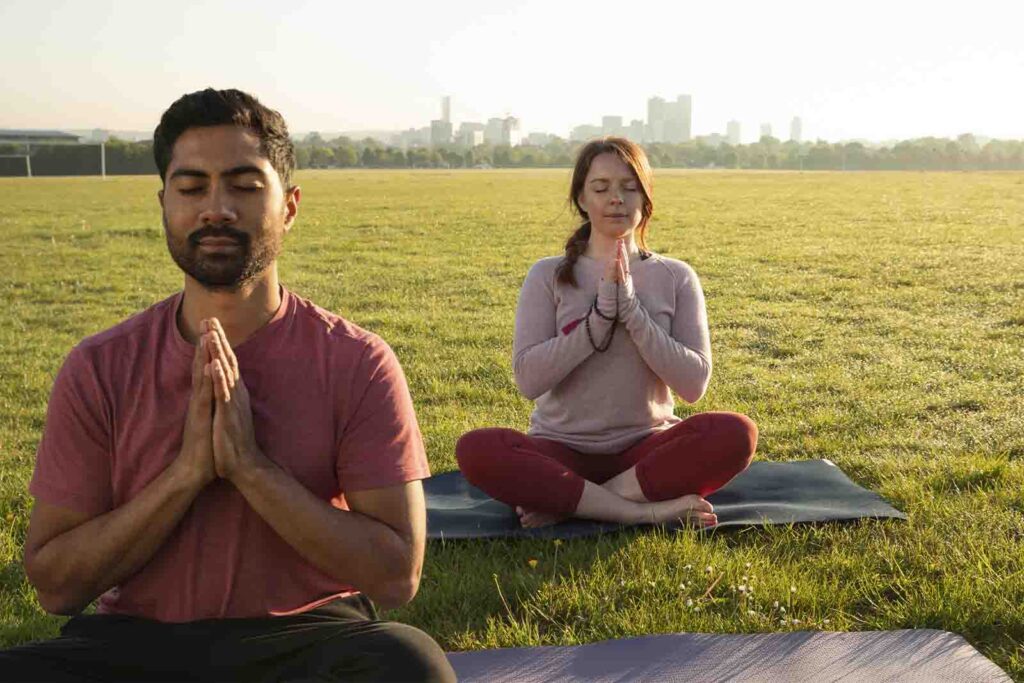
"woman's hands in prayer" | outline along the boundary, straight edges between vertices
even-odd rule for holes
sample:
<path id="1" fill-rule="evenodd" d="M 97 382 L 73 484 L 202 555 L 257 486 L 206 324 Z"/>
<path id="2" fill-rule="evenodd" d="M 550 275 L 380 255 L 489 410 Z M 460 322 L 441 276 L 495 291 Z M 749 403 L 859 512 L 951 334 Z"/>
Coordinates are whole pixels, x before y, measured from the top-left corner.
<path id="1" fill-rule="evenodd" d="M 620 239 L 616 241 L 616 248 L 614 256 L 607 261 L 603 278 L 606 282 L 614 282 L 620 284 L 625 284 L 630 280 L 629 257 L 624 240 Z"/>

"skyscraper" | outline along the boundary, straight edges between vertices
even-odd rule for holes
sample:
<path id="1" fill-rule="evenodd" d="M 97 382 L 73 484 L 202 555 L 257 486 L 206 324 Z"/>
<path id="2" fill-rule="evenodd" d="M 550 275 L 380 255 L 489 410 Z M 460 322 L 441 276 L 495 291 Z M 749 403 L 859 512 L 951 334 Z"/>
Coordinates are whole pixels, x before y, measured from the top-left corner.
<path id="1" fill-rule="evenodd" d="M 647 129 L 645 132 L 645 142 L 663 142 L 665 137 L 664 124 L 666 116 L 666 101 L 660 97 L 653 97 L 648 99 L 647 106 Z"/>
<path id="2" fill-rule="evenodd" d="M 602 135 L 607 136 L 618 136 L 622 135 L 623 129 L 623 120 L 621 116 L 602 116 Z"/>
<path id="3" fill-rule="evenodd" d="M 790 140 L 798 143 L 802 141 L 802 122 L 800 117 L 793 117 L 790 126 Z"/>
<path id="4" fill-rule="evenodd" d="M 504 120 L 501 118 L 490 118 L 487 122 L 484 135 L 485 142 L 497 145 L 502 143 L 502 136 Z"/>
<path id="5" fill-rule="evenodd" d="M 432 120 L 430 128 L 430 142 L 431 146 L 441 146 L 451 144 L 452 140 L 452 125 L 450 121 L 440 120 Z"/>
<path id="6" fill-rule="evenodd" d="M 741 131 L 740 122 L 736 120 L 730 120 L 727 125 L 727 137 L 730 145 L 739 145 L 741 140 Z"/>
<path id="7" fill-rule="evenodd" d="M 677 143 L 690 141 L 692 138 L 691 126 L 692 122 L 692 96 L 683 94 L 678 96 L 670 119 L 674 122 L 673 129 L 676 139 L 670 139 L 667 141 Z"/>
<path id="8" fill-rule="evenodd" d="M 624 131 L 624 136 L 636 143 L 642 143 L 644 139 L 644 122 L 639 119 L 633 119 Z"/>
<path id="9" fill-rule="evenodd" d="M 770 123 L 762 123 L 760 127 L 760 138 L 768 137 L 772 137 L 772 127 Z"/>
<path id="10" fill-rule="evenodd" d="M 508 116 L 502 121 L 502 144 L 510 146 L 515 146 L 520 144 L 522 137 L 519 118 Z"/>
<path id="11" fill-rule="evenodd" d="M 654 142 L 682 143 L 691 140 L 692 100 L 691 95 L 679 95 L 675 102 L 667 102 L 659 97 L 648 98 L 648 120 L 645 141 Z"/>
<path id="12" fill-rule="evenodd" d="M 444 96 L 442 99 L 442 113 L 441 120 L 445 122 L 449 123 L 451 122 L 450 113 L 450 106 L 451 100 L 450 96 Z"/>

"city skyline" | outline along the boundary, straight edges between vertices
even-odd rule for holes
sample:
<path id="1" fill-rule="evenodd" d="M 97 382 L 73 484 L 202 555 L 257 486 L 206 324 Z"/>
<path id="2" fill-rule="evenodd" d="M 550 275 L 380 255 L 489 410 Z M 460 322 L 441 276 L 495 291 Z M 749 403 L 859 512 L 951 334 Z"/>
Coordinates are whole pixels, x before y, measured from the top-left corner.
<path id="1" fill-rule="evenodd" d="M 689 94 L 678 94 L 673 102 L 655 94 L 647 99 L 647 119 L 631 119 L 627 125 L 623 116 L 611 114 L 602 115 L 600 125 L 584 123 L 574 125 L 566 135 L 550 131 L 526 131 L 517 116 L 489 117 L 485 123 L 478 121 L 461 121 L 457 130 L 451 116 L 452 95 L 445 95 L 440 98 L 440 118 L 431 120 L 429 126 L 413 127 L 403 131 L 386 132 L 376 131 L 373 137 L 402 148 L 455 146 L 465 148 L 484 143 L 513 146 L 524 144 L 542 146 L 554 138 L 577 142 L 604 136 L 622 136 L 639 143 L 661 143 L 676 144 L 699 140 L 714 146 L 724 143 L 739 144 L 743 143 L 741 123 L 731 119 L 717 131 L 695 133 L 692 128 L 693 97 Z M 799 142 L 803 141 L 803 121 L 798 115 L 790 119 L 788 140 Z M 762 122 L 759 136 L 752 141 L 773 135 L 771 124 Z"/>
<path id="2" fill-rule="evenodd" d="M 8 0 L 0 5 L 0 24 L 33 28 L 10 33 L 0 47 L 6 74 L 0 85 L 0 128 L 152 130 L 162 110 L 179 95 L 207 86 L 246 88 L 283 113 L 293 131 L 407 130 L 438 118 L 437 96 L 451 93 L 451 121 L 479 121 L 515 115 L 524 132 L 546 131 L 565 136 L 579 123 L 599 124 L 601 115 L 621 116 L 624 122 L 647 118 L 646 99 L 659 92 L 669 102 L 680 92 L 694 97 L 692 134 L 727 134 L 728 121 L 740 121 L 745 142 L 767 121 L 783 138 L 794 115 L 802 117 L 804 139 L 883 141 L 931 136 L 952 138 L 964 133 L 997 138 L 1024 138 L 1024 94 L 1012 85 L 1024 75 L 1024 59 L 1016 29 L 1024 19 L 1024 5 L 979 0 L 969 6 L 866 1 L 840 11 L 801 0 L 767 4 L 730 0 L 712 6 L 637 1 L 626 8 L 610 2 L 450 2 L 426 8 L 385 0 L 355 9 L 303 0 L 285 5 L 239 5 L 233 2 L 184 0 L 157 23 L 144 3 L 127 6 L 106 0 L 78 4 L 65 0 Z"/>

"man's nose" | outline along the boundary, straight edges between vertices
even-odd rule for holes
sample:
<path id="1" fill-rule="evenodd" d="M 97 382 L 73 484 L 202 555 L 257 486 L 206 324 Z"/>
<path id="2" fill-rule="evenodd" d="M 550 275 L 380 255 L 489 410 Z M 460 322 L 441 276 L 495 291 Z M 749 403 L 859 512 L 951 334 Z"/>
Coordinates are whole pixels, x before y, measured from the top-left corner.
<path id="1" fill-rule="evenodd" d="M 199 217 L 202 224 L 234 223 L 238 218 L 236 209 L 229 193 L 218 188 L 216 188 L 207 194 L 206 200 Z"/>

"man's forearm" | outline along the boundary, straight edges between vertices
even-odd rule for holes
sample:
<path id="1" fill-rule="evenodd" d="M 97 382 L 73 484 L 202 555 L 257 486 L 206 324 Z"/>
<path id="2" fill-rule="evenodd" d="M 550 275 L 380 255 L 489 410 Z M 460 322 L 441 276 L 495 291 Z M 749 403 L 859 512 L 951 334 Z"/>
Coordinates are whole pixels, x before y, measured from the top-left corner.
<path id="1" fill-rule="evenodd" d="M 397 606 L 411 599 L 418 583 L 422 559 L 413 539 L 405 537 L 389 525 L 373 517 L 352 511 L 340 510 L 318 498 L 290 475 L 266 457 L 259 455 L 255 465 L 248 467 L 233 480 L 252 508 L 290 545 L 304 558 L 325 573 L 365 593 L 384 607 Z"/>
<path id="2" fill-rule="evenodd" d="M 47 611 L 65 614 L 78 611 L 104 592 L 132 575 L 147 563 L 178 523 L 204 485 L 176 461 L 127 503 L 56 536 L 26 558 L 26 572 L 39 593 L 40 602 Z"/>

